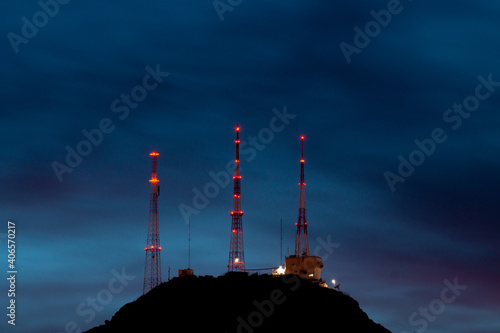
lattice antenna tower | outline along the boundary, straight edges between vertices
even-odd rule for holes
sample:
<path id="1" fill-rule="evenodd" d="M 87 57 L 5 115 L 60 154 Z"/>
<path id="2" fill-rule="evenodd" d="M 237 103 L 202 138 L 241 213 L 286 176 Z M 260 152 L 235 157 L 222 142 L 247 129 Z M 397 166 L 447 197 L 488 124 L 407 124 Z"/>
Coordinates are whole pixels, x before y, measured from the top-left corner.
<path id="1" fill-rule="evenodd" d="M 151 185 L 148 228 L 147 243 L 145 250 L 146 254 L 145 263 L 143 294 L 145 294 L 161 283 L 161 250 L 158 217 L 158 211 L 159 181 L 157 178 L 157 159 L 159 155 L 156 151 L 149 154 L 152 159 L 152 175 L 149 181 Z"/>
<path id="2" fill-rule="evenodd" d="M 301 169 L 299 187 L 299 198 L 298 221 L 296 224 L 297 228 L 295 246 L 295 256 L 309 256 L 309 249 L 307 229 L 306 208 L 305 192 L 305 188 L 306 184 L 304 178 L 304 136 L 301 136 L 302 148 L 302 156 L 300 161 L 301 165 Z"/>
<path id="3" fill-rule="evenodd" d="M 233 209 L 230 214 L 232 217 L 230 240 L 230 246 L 228 267 L 228 271 L 236 271 L 245 272 L 245 266 L 243 238 L 242 220 L 243 212 L 241 209 L 241 178 L 239 164 L 239 146 L 240 142 L 239 137 L 240 126 L 235 126 L 236 134 L 236 154 L 234 175 L 233 177 L 234 181 L 233 202 Z"/>

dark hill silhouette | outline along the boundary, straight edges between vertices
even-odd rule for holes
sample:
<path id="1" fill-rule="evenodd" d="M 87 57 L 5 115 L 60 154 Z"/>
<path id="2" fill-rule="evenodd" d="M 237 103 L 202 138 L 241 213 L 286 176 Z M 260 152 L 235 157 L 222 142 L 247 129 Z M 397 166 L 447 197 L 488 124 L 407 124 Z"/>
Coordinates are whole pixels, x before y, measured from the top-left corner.
<path id="1" fill-rule="evenodd" d="M 301 330 L 305 332 L 315 331 L 341 333 L 345 332 L 390 333 L 387 329 L 369 319 L 354 299 L 338 291 L 322 287 L 292 275 L 274 277 L 266 275 L 247 275 L 243 273 L 229 273 L 216 278 L 209 276 L 200 277 L 194 276 L 175 278 L 168 282 L 163 283 L 135 301 L 125 305 L 104 325 L 90 329 L 87 333 L 141 332 L 160 331 L 249 333 L 270 332 L 297 332 Z"/>

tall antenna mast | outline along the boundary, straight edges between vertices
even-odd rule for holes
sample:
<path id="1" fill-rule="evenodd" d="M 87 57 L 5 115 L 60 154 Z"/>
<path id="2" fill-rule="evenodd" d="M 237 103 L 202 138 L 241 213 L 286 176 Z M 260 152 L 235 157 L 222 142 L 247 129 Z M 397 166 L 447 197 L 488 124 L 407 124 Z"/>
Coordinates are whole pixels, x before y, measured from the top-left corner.
<path id="1" fill-rule="evenodd" d="M 306 214 L 305 188 L 306 186 L 304 172 L 305 165 L 304 154 L 304 136 L 301 136 L 302 153 L 300 162 L 301 166 L 299 188 L 298 220 L 296 224 L 297 228 L 295 244 L 295 251 L 294 255 L 285 258 L 285 274 L 292 274 L 311 281 L 321 281 L 321 271 L 323 267 L 323 262 L 322 258 L 316 255 L 311 256 L 309 250 Z"/>
<path id="2" fill-rule="evenodd" d="M 244 272 L 245 270 L 244 248 L 243 243 L 243 239 L 242 220 L 243 212 L 241 209 L 241 178 L 239 164 L 239 146 L 240 142 L 239 137 L 240 126 L 238 124 L 235 128 L 236 132 L 236 154 L 234 175 L 233 208 L 231 212 L 232 220 L 231 229 L 229 258 L 228 267 L 228 271 L 237 271 Z"/>
<path id="3" fill-rule="evenodd" d="M 151 186 L 149 216 L 147 242 L 145 250 L 146 252 L 145 266 L 143 290 L 143 294 L 145 294 L 161 283 L 161 263 L 160 256 L 162 248 L 160 245 L 158 213 L 159 180 L 157 178 L 157 158 L 159 155 L 156 151 L 149 154 L 152 159 L 152 175 L 150 180 Z"/>
<path id="4" fill-rule="evenodd" d="M 295 256 L 309 256 L 309 249 L 307 229 L 306 210 L 305 192 L 305 188 L 306 184 L 304 178 L 304 151 L 304 136 L 301 136 L 302 146 L 301 168 L 299 188 L 299 204 L 298 217 L 296 238 L 295 247 Z"/>

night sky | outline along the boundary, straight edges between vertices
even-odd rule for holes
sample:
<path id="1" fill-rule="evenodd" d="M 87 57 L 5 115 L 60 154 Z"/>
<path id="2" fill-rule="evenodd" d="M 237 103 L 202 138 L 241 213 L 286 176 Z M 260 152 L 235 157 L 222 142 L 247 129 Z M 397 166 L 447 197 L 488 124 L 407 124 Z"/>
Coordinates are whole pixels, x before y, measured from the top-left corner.
<path id="1" fill-rule="evenodd" d="M 283 253 L 293 252 L 299 190 L 300 158 L 300 135 L 305 135 L 305 178 L 310 250 L 324 258 L 323 279 L 339 281 L 341 289 L 357 300 L 370 317 L 393 332 L 419 332 L 496 333 L 500 331 L 499 245 L 500 119 L 500 4 L 496 1 L 297 1 L 227 0 L 198 2 L 80 1 L 0 2 L 1 62 L 0 237 L 1 245 L 0 330 L 11 332 L 79 332 L 101 324 L 125 304 L 142 295 L 151 170 L 150 151 L 158 151 L 159 206 L 163 281 L 188 265 L 188 218 L 191 217 L 191 267 L 197 275 L 221 275 L 227 271 L 232 203 L 232 162 L 234 158 L 234 125 L 241 125 L 241 156 L 243 227 L 247 268 L 274 267 L 280 263 L 280 219 L 283 219 Z M 7 324 L 7 223 L 16 222 L 17 288 L 16 328 Z"/>

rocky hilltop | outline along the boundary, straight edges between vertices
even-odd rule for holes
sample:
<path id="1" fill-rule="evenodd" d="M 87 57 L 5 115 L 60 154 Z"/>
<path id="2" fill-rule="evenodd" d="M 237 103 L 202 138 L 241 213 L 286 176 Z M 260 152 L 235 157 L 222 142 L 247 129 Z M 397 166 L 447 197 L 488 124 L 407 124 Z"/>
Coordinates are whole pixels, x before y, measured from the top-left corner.
<path id="1" fill-rule="evenodd" d="M 249 333 L 268 332 L 312 332 L 316 331 L 341 333 L 345 332 L 390 333 L 387 329 L 369 319 L 355 300 L 339 291 L 322 287 L 292 275 L 277 276 L 261 275 L 248 275 L 244 273 L 229 273 L 220 277 L 204 276 L 190 276 L 173 279 L 160 285 L 136 300 L 124 306 L 108 321 L 104 325 L 91 329 L 86 333 L 141 332 L 160 331 Z"/>

